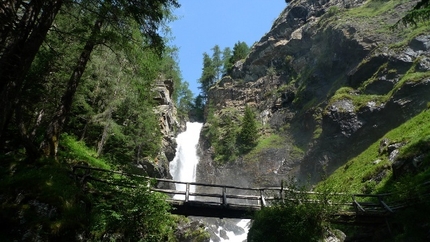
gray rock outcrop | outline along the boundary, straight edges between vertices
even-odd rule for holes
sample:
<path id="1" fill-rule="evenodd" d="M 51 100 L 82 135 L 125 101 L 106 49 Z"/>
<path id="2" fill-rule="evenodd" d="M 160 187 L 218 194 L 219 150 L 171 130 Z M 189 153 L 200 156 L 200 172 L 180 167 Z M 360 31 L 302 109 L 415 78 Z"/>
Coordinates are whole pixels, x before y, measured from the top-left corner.
<path id="1" fill-rule="evenodd" d="M 250 160 L 247 156 L 239 158 L 236 162 L 220 166 L 215 164 L 211 158 L 216 151 L 203 134 L 201 145 L 200 180 L 239 185 L 279 185 L 280 179 L 290 176 L 305 180 L 318 181 L 324 173 L 330 173 L 373 143 L 381 139 L 384 134 L 427 108 L 430 98 L 430 35 L 426 33 L 418 34 L 414 37 L 404 37 L 401 30 L 385 30 L 397 22 L 406 10 L 410 9 L 417 1 L 408 1 L 397 5 L 391 10 L 366 18 L 357 13 L 371 9 L 364 0 L 297 0 L 291 2 L 274 23 L 270 31 L 253 46 L 247 58 L 234 66 L 230 76 L 225 76 L 209 90 L 208 103 L 220 115 L 226 110 L 235 109 L 242 113 L 246 104 L 258 110 L 258 119 L 262 126 L 260 132 L 264 135 L 277 134 L 284 138 L 284 144 L 270 149 L 264 149 Z"/>
<path id="2" fill-rule="evenodd" d="M 169 162 L 173 160 L 176 150 L 176 145 L 175 138 L 178 132 L 184 128 L 178 120 L 177 111 L 172 99 L 173 89 L 173 80 L 159 80 L 154 89 L 155 95 L 154 99 L 158 104 L 155 110 L 159 117 L 159 123 L 162 134 L 162 147 L 160 153 L 155 161 L 145 160 L 139 165 L 146 170 L 149 176 L 154 177 L 171 178 L 169 171 Z"/>

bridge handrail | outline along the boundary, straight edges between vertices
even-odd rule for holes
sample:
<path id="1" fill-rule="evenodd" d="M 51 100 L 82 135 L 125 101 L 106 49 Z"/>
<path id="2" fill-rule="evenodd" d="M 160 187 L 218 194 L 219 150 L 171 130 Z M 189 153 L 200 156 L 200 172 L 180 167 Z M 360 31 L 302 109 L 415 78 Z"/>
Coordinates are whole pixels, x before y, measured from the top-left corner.
<path id="1" fill-rule="evenodd" d="M 336 193 L 324 193 L 312 191 L 300 191 L 283 187 L 283 182 L 280 187 L 265 187 L 249 188 L 236 186 L 212 184 L 197 182 L 187 182 L 161 178 L 154 178 L 142 175 L 132 173 L 116 171 L 100 168 L 84 166 L 73 166 L 73 172 L 75 173 L 77 169 L 96 171 L 133 177 L 137 177 L 149 180 L 154 180 L 158 182 L 164 182 L 174 184 L 181 184 L 186 185 L 186 191 L 181 191 L 169 189 L 156 188 L 151 186 L 149 190 L 153 191 L 177 195 L 184 195 L 186 203 L 190 196 L 199 197 L 197 196 L 217 198 L 221 200 L 220 204 L 227 205 L 227 199 L 252 200 L 259 200 L 259 206 L 265 206 L 267 201 L 270 201 L 278 199 L 284 199 L 283 197 L 286 193 L 291 192 L 297 194 L 326 195 L 333 196 L 349 196 L 353 200 L 349 203 L 332 203 L 329 205 L 334 205 L 355 207 L 356 211 L 363 212 L 380 210 L 391 213 L 398 209 L 395 204 L 388 205 L 384 199 L 390 196 L 394 195 L 394 193 L 371 194 L 358 194 Z M 222 188 L 221 193 L 209 193 L 190 191 L 190 186 L 200 186 L 216 188 Z M 82 175 L 83 179 L 87 177 L 92 180 L 104 182 L 109 184 L 133 187 L 138 187 L 132 183 L 120 182 L 120 183 L 89 176 L 88 173 Z M 244 195 L 227 193 L 227 189 L 235 189 L 245 191 L 250 191 L 259 192 L 258 195 Z M 377 198 L 379 201 L 357 201 L 357 198 Z M 279 197 L 272 196 L 262 193 L 272 191 L 279 192 Z M 305 200 L 307 199 L 299 201 L 310 202 L 322 202 L 318 200 Z M 411 204 L 400 204 L 399 208 L 405 207 Z M 430 180 L 422 184 L 424 186 L 430 185 Z M 291 198 L 285 198 L 286 200 L 291 200 Z"/>
<path id="2" fill-rule="evenodd" d="M 72 167 L 74 172 L 77 169 L 82 169 L 98 171 L 117 174 L 138 177 L 150 180 L 155 180 L 160 182 L 164 182 L 178 184 L 182 184 L 186 185 L 187 184 L 197 186 L 202 186 L 222 188 L 236 189 L 254 191 L 284 191 L 293 192 L 299 194 L 312 194 L 321 195 L 326 193 L 311 191 L 301 191 L 283 187 L 259 187 L 253 188 L 243 187 L 228 185 L 222 185 L 205 183 L 197 182 L 188 182 L 162 178 L 155 178 L 127 172 L 122 172 L 99 168 L 84 166 L 78 166 L 80 165 Z M 376 197 L 380 194 L 353 194 L 354 196 L 367 197 Z M 345 193 L 329 193 L 326 195 L 352 195 Z M 389 193 L 385 194 L 380 195 L 389 195 Z"/>
<path id="3" fill-rule="evenodd" d="M 207 183 L 195 182 L 189 182 L 173 180 L 172 179 L 156 178 L 135 174 L 134 173 L 122 172 L 114 171 L 101 168 L 97 168 L 84 166 L 73 166 L 73 172 L 77 169 L 81 169 L 98 171 L 117 174 L 130 176 L 134 177 L 138 177 L 150 180 L 155 180 L 160 182 L 164 182 L 178 184 L 188 184 L 198 186 L 202 186 L 215 187 L 222 188 L 237 189 L 244 190 L 259 191 L 263 189 L 264 188 L 249 188 L 236 186 L 226 185 L 211 184 Z"/>

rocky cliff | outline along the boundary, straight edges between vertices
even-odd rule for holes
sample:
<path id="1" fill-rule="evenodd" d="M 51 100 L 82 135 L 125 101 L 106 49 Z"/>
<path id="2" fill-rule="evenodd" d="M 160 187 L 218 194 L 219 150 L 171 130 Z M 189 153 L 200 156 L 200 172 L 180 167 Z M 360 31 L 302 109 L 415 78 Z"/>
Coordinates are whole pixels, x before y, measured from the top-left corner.
<path id="1" fill-rule="evenodd" d="M 154 88 L 155 95 L 154 100 L 157 105 L 154 111 L 158 115 L 160 130 L 162 134 L 162 143 L 161 150 L 155 162 L 154 161 L 144 160 L 140 165 L 150 177 L 171 178 L 169 171 L 169 162 L 173 160 L 176 150 L 176 143 L 175 138 L 179 132 L 184 130 L 185 125 L 178 120 L 177 110 L 172 99 L 174 84 L 172 80 L 166 79 L 168 80 L 158 80 Z"/>
<path id="2" fill-rule="evenodd" d="M 315 182 L 361 152 L 375 142 L 383 139 L 383 135 L 428 107 L 430 100 L 430 36 L 428 27 L 390 29 L 417 1 L 343 0 L 293 0 L 275 21 L 270 31 L 253 46 L 247 58 L 236 63 L 230 76 L 225 76 L 209 90 L 208 105 L 219 119 L 237 121 L 237 114 L 242 115 L 245 105 L 252 106 L 258 114 L 260 140 L 276 135 L 280 137 L 273 145 L 261 147 L 227 164 L 218 165 L 212 160 L 215 150 L 205 133 L 212 124 L 206 122 L 200 149 L 201 155 L 198 180 L 247 186 L 279 185 L 280 180 L 292 177 Z"/>

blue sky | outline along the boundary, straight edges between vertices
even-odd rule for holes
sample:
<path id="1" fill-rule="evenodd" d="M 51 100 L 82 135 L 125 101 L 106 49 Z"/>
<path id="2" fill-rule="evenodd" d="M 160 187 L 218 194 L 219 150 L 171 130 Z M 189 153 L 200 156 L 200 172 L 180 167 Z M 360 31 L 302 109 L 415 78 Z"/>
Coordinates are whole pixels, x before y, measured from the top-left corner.
<path id="1" fill-rule="evenodd" d="M 255 42 L 259 41 L 262 36 L 269 31 L 274 21 L 286 6 L 285 0 L 179 0 L 181 7 L 175 10 L 175 15 L 180 18 L 170 24 L 173 38 L 175 38 L 169 43 L 179 48 L 178 58 L 179 66 L 181 70 L 183 80 L 188 82 L 191 90 L 196 96 L 199 92 L 198 85 L 198 80 L 201 75 L 203 62 L 203 53 L 206 52 L 212 56 L 212 49 L 216 44 L 220 46 L 221 50 L 227 47 L 233 48 L 234 44 L 240 41 L 245 41 L 250 47 Z"/>

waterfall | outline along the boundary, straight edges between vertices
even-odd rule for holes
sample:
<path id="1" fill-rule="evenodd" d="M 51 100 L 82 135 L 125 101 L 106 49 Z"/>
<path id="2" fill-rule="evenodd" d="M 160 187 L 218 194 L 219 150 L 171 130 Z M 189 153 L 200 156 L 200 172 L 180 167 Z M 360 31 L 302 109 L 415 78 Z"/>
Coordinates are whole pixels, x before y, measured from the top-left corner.
<path id="1" fill-rule="evenodd" d="M 195 123 L 187 122 L 186 125 L 186 131 L 178 135 L 176 139 L 177 144 L 176 153 L 173 161 L 169 163 L 170 172 L 174 180 L 186 182 L 196 182 L 196 169 L 199 159 L 197 155 L 197 147 L 202 126 L 202 123 L 193 122 Z M 177 184 L 176 189 L 180 191 L 185 191 L 185 184 Z M 184 195 L 175 195 L 174 199 L 184 199 Z M 192 186 L 190 188 L 190 192 L 194 192 L 196 187 Z"/>
<path id="2" fill-rule="evenodd" d="M 200 132 L 203 124 L 195 122 L 194 123 L 188 122 L 186 124 L 186 131 L 178 135 L 176 139 L 177 144 L 176 153 L 174 159 L 170 162 L 169 167 L 173 180 L 187 182 L 196 182 L 196 170 L 199 159 L 197 155 L 197 147 L 200 135 Z M 229 239 L 226 240 L 221 238 L 217 241 L 241 241 L 246 240 L 246 235 L 248 230 L 247 225 L 250 221 L 247 219 L 245 219 L 236 224 L 246 232 L 238 235 L 230 231 L 225 232 Z M 176 184 L 176 190 L 181 191 L 187 190 L 184 184 Z M 184 200 L 184 195 L 175 195 L 174 199 Z M 216 236 L 222 237 L 219 232 L 226 229 L 219 227 Z M 190 185 L 190 192 L 195 192 L 195 187 Z M 190 200 L 194 199 L 191 195 Z"/>

